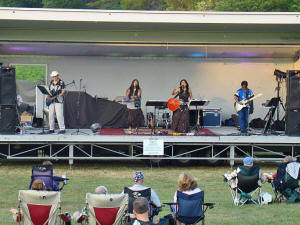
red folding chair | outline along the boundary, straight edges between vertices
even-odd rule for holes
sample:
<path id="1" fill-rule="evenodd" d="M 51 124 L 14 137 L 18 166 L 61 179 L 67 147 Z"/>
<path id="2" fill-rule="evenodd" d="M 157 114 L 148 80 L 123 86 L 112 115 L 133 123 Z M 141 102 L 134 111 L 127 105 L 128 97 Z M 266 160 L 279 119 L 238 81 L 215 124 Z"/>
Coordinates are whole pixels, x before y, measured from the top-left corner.
<path id="1" fill-rule="evenodd" d="M 20 190 L 19 193 L 19 208 L 18 206 L 19 215 L 23 214 L 23 217 L 19 224 L 28 225 L 55 225 L 57 216 L 60 211 L 61 197 L 61 193 L 59 192 L 40 191 L 30 190 Z"/>
<path id="2" fill-rule="evenodd" d="M 87 215 L 87 220 L 89 225 L 118 225 L 122 224 L 123 220 L 124 214 L 128 207 L 128 194 L 106 194 L 108 195 L 100 194 L 96 194 L 86 193 Z"/>

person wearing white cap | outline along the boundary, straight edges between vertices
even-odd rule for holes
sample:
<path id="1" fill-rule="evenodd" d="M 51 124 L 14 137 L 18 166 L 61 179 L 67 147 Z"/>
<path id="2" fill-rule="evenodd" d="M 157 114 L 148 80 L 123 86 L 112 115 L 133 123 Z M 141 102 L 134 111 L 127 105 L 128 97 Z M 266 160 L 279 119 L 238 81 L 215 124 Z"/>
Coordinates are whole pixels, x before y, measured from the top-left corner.
<path id="1" fill-rule="evenodd" d="M 64 121 L 63 104 L 64 99 L 63 97 L 66 93 L 65 89 L 65 85 L 63 81 L 59 78 L 59 74 L 57 71 L 53 71 L 50 75 L 52 79 L 49 85 L 49 89 L 51 96 L 47 96 L 47 101 L 50 103 L 49 108 L 49 133 L 54 133 L 55 125 L 55 113 L 56 115 L 60 131 L 57 133 L 61 134 L 65 133 L 65 125 Z"/>
<path id="2" fill-rule="evenodd" d="M 142 171 L 136 171 L 133 175 L 133 186 L 129 187 L 130 190 L 135 191 L 140 191 L 148 189 L 149 187 L 143 185 L 144 181 L 144 175 Z M 155 191 L 151 188 L 150 189 L 151 193 L 150 202 L 152 204 L 156 207 L 161 207 L 160 199 L 159 198 Z M 131 216 L 129 217 L 134 218 L 134 215 L 132 214 L 129 215 Z"/>

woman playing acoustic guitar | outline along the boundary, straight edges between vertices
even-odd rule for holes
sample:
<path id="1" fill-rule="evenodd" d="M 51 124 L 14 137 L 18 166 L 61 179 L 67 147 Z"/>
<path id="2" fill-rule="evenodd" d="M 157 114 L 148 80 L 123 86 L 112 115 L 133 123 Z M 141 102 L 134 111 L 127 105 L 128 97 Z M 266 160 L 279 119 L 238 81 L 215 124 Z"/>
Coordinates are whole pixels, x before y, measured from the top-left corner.
<path id="1" fill-rule="evenodd" d="M 172 95 L 176 95 L 176 97 L 178 96 L 181 101 L 181 104 L 179 109 L 178 109 L 173 112 L 172 121 L 172 129 L 176 132 L 184 133 L 189 132 L 189 111 L 187 103 L 188 103 L 191 98 L 192 100 L 192 92 L 187 81 L 183 78 L 180 82 L 180 87 L 178 88 L 173 89 L 172 94 Z"/>

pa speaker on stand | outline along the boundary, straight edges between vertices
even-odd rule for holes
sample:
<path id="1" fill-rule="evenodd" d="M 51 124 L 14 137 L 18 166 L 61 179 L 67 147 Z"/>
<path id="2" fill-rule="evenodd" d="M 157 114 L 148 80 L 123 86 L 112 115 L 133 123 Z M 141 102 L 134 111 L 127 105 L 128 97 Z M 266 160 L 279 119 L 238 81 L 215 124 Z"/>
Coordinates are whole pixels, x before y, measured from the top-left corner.
<path id="1" fill-rule="evenodd" d="M 286 112 L 286 119 L 285 117 L 286 125 L 286 134 L 290 136 L 300 136 L 300 71 L 298 70 L 291 70 L 287 71 L 287 94 L 286 103 L 287 107 Z"/>
<path id="2" fill-rule="evenodd" d="M 11 67 L 2 67 L 4 66 L 0 67 L 0 134 L 11 134 L 15 133 L 18 119 L 17 115 L 16 104 L 16 87 L 15 68 Z"/>

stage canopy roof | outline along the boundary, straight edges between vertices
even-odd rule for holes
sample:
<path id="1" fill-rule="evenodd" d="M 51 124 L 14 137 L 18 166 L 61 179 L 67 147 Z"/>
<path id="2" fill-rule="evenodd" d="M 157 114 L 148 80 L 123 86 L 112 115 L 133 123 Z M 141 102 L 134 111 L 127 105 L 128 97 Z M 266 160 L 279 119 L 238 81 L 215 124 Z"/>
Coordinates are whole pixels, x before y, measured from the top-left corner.
<path id="1" fill-rule="evenodd" d="M 300 13 L 253 13 L 219 12 L 189 12 L 159 11 L 129 11 L 42 9 L 6 8 L 0 8 L 0 54 L 5 55 L 93 56 L 126 57 L 173 57 L 196 58 L 281 58 L 298 59 L 300 47 Z"/>

